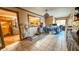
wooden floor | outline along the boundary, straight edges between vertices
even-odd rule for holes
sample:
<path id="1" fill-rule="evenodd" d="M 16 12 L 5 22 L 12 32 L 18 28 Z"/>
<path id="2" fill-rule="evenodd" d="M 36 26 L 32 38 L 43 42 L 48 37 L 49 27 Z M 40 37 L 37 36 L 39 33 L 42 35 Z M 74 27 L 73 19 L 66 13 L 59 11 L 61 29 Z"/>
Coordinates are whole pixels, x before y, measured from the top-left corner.
<path id="1" fill-rule="evenodd" d="M 8 36 L 4 37 L 4 42 L 5 46 L 9 45 L 13 43 L 15 43 L 15 42 L 20 40 L 20 36 L 18 35 L 11 35 L 13 36 Z"/>
<path id="2" fill-rule="evenodd" d="M 65 39 L 65 35 L 64 31 L 62 32 L 60 32 L 60 33 L 56 35 L 48 34 L 43 34 L 33 37 L 32 41 L 28 40 L 19 41 L 13 44 L 8 46 L 1 50 L 4 51 L 67 51 L 66 40 Z"/>

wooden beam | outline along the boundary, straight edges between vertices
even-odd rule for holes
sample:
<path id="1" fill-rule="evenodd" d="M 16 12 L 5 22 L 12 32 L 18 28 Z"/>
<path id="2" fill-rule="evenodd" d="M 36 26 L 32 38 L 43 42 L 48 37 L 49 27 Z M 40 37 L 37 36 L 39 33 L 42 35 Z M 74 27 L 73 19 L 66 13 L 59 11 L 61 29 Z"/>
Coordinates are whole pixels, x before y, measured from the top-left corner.
<path id="1" fill-rule="evenodd" d="M 15 7 L 17 8 L 25 11 L 36 15 L 43 17 L 43 16 L 33 12 L 22 8 L 20 7 Z"/>
<path id="2" fill-rule="evenodd" d="M 58 20 L 65 20 L 69 18 L 67 17 L 61 17 L 57 18 L 54 19 Z"/>

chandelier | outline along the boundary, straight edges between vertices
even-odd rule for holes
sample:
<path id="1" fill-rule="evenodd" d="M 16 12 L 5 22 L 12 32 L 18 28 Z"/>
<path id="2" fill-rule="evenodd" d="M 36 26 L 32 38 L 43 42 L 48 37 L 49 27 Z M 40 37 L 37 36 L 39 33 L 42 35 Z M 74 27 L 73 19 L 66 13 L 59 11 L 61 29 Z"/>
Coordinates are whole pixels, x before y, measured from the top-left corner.
<path id="1" fill-rule="evenodd" d="M 48 10 L 47 9 L 45 10 L 46 12 L 44 15 L 45 18 L 49 17 L 49 14 L 47 12 Z"/>

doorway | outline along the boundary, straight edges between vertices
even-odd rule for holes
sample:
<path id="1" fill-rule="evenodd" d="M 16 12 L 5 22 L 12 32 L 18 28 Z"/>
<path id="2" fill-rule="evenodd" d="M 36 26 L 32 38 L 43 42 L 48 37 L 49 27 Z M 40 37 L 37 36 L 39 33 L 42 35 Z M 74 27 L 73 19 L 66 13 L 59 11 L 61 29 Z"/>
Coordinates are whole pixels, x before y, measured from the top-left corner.
<path id="1" fill-rule="evenodd" d="M 59 27 L 60 32 L 61 31 L 65 31 L 66 27 L 66 20 L 56 20 L 56 23 Z"/>
<path id="2" fill-rule="evenodd" d="M 59 27 L 61 25 L 65 26 L 66 24 L 66 20 L 56 20 L 56 23 Z"/>
<path id="3" fill-rule="evenodd" d="M 0 42 L 1 46 L 7 46 L 20 40 L 20 34 L 19 30 L 18 21 L 17 13 L 15 12 L 3 9 L 0 9 L 0 28 L 1 32 L 0 30 L 1 33 L 0 38 Z M 5 44 L 2 44 L 3 43 Z"/>

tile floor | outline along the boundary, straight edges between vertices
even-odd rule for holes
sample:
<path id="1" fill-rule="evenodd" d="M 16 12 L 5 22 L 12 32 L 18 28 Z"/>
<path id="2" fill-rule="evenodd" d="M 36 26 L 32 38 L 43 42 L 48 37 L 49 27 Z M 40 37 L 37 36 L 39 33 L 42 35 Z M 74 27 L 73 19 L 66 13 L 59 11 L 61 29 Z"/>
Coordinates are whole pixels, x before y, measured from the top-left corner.
<path id="1" fill-rule="evenodd" d="M 47 34 L 43 34 L 33 37 L 32 41 L 28 40 L 19 41 L 13 44 L 8 46 L 1 50 L 2 51 L 67 51 L 67 49 L 65 37 L 65 32 L 63 32 L 65 31 L 61 32 L 57 35 Z"/>

